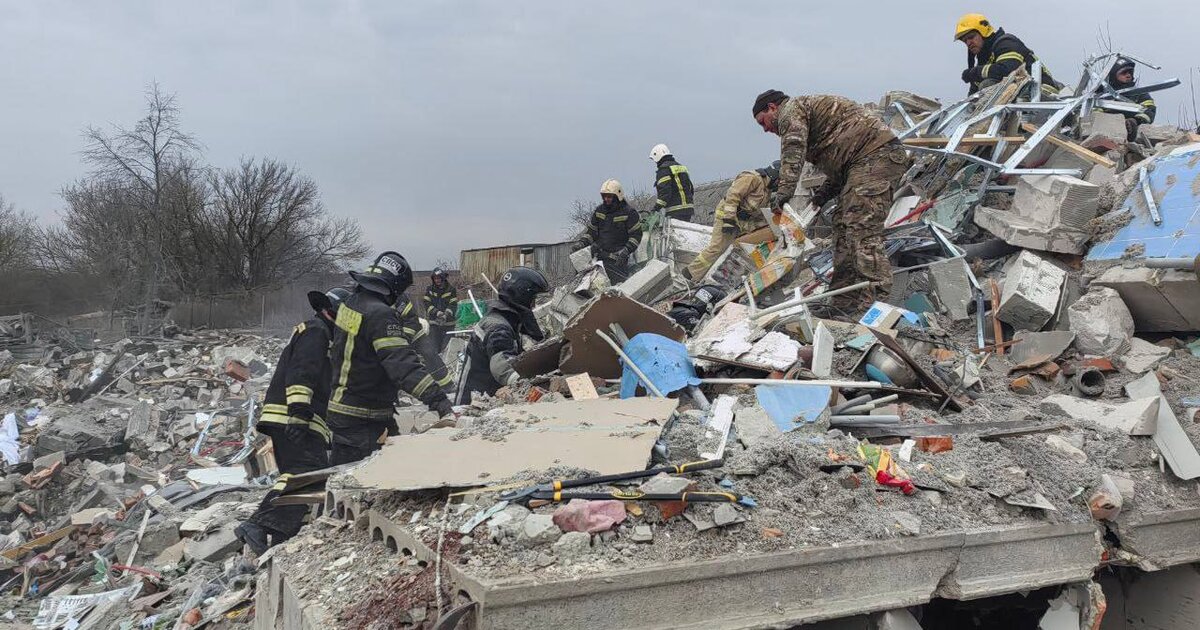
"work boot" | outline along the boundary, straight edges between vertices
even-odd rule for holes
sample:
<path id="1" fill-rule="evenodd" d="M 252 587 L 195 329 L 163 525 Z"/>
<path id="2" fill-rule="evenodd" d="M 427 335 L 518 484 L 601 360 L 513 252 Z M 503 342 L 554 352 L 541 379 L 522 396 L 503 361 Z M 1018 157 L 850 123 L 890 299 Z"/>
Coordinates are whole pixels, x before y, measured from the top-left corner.
<path id="1" fill-rule="evenodd" d="M 260 556 L 266 552 L 269 547 L 268 536 L 267 530 L 258 525 L 245 520 L 235 528 L 235 535 L 243 544 L 248 545 L 256 556 Z"/>

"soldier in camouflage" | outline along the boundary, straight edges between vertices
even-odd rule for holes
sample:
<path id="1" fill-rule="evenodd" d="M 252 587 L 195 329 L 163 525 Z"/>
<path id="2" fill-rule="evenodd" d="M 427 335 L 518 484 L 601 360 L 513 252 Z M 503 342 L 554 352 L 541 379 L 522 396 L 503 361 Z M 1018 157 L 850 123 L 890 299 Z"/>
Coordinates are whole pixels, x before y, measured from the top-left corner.
<path id="1" fill-rule="evenodd" d="M 755 119 L 765 132 L 777 134 L 781 139 L 781 162 L 776 203 L 780 206 L 794 196 L 804 163 L 809 161 L 828 178 L 813 200 L 818 206 L 837 196 L 838 210 L 834 217 L 832 290 L 869 279 L 878 290 L 887 291 L 891 285 L 891 267 L 884 248 L 883 225 L 899 182 L 908 165 L 907 154 L 893 133 L 883 122 L 849 99 L 830 95 L 789 96 L 779 90 L 769 90 L 757 97 L 753 109 Z M 856 292 L 837 302 L 847 305 L 869 299 L 870 293 Z"/>

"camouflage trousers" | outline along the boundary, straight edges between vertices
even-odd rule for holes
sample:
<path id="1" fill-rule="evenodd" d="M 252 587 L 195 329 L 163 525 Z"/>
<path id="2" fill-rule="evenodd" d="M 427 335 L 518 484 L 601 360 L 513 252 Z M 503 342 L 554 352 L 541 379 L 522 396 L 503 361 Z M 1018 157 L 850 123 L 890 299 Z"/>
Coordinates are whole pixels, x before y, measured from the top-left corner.
<path id="1" fill-rule="evenodd" d="M 716 260 L 739 237 L 767 226 L 766 220 L 761 212 L 753 214 L 744 213 L 740 217 L 736 208 L 721 202 L 716 210 L 709 244 L 705 248 L 687 267 L 688 276 L 695 281 L 704 277 Z"/>
<path id="2" fill-rule="evenodd" d="M 884 247 L 883 227 L 900 180 L 908 167 L 909 160 L 903 146 L 893 142 L 851 163 L 845 172 L 837 210 L 833 219 L 833 269 L 831 289 L 848 286 L 865 280 L 878 283 L 878 289 L 885 292 L 890 289 L 892 279 L 891 266 Z"/>

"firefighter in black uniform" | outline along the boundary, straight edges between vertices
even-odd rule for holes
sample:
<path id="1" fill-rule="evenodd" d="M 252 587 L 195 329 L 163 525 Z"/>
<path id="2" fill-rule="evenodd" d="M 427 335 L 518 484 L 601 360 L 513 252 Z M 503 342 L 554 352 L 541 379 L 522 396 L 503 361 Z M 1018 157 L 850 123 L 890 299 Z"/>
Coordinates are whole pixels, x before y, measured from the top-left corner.
<path id="1" fill-rule="evenodd" d="M 414 328 L 415 316 L 409 318 L 393 306 L 404 303 L 411 314 L 412 304 L 401 299 L 413 280 L 411 268 L 401 254 L 391 251 L 380 254 L 365 272 L 349 272 L 357 285 L 337 311 L 331 351 L 333 386 L 327 417 L 328 424 L 333 433 L 331 464 L 338 465 L 361 460 L 379 447 L 385 434 L 397 434 L 398 428 L 393 416 L 398 390 L 406 391 L 443 417 L 454 414 L 450 401 L 425 366 L 413 343 L 420 331 L 419 321 Z"/>
<path id="2" fill-rule="evenodd" d="M 1015 36 L 1005 32 L 1002 28 L 994 28 L 986 17 L 980 14 L 966 14 L 956 24 L 954 39 L 963 42 L 968 49 L 967 68 L 962 72 L 961 79 L 969 85 L 969 95 L 998 82 L 1022 65 L 1032 74 L 1032 66 L 1038 60 L 1034 52 Z M 1062 84 L 1056 81 L 1043 63 L 1042 74 L 1043 93 L 1052 96 L 1056 95 Z"/>
<path id="3" fill-rule="evenodd" d="M 439 354 L 444 351 L 448 342 L 447 332 L 454 330 L 458 304 L 457 291 L 449 284 L 447 271 L 437 267 L 433 272 L 431 278 L 431 284 L 427 287 L 423 297 L 426 317 L 429 321 L 430 333 L 435 349 Z"/>
<path id="4" fill-rule="evenodd" d="M 522 333 L 536 341 L 543 340 L 543 334 L 532 311 L 537 295 L 551 290 L 545 277 L 537 270 L 521 266 L 508 269 L 497 288 L 498 298 L 489 302 L 489 308 L 482 320 L 476 324 L 466 350 L 466 361 L 463 367 L 456 398 L 458 404 L 470 404 L 472 392 L 494 394 L 501 386 L 514 384 L 519 377 L 511 365 L 512 360 L 523 351 Z"/>
<path id="5" fill-rule="evenodd" d="M 452 396 L 454 391 L 453 377 L 442 358 L 431 333 L 433 325 L 426 320 L 419 317 L 415 306 L 406 294 L 402 294 L 397 300 L 394 307 L 400 315 L 406 333 L 411 335 L 410 340 L 426 369 L 434 379 L 435 384 L 442 389 L 447 396 Z"/>
<path id="6" fill-rule="evenodd" d="M 308 293 L 309 301 L 317 315 L 295 327 L 292 337 L 282 352 L 265 396 L 261 415 L 256 425 L 258 431 L 271 438 L 274 456 L 280 475 L 254 514 L 235 529 L 236 536 L 259 556 L 271 545 L 289 539 L 297 533 L 308 510 L 306 505 L 273 506 L 271 501 L 280 496 L 290 476 L 327 467 L 331 433 L 324 419 L 330 395 L 332 372 L 328 355 L 337 306 L 350 294 L 345 288 L 335 288 L 326 293 L 315 291 Z"/>
<path id="7" fill-rule="evenodd" d="M 1131 142 L 1136 139 L 1138 125 L 1151 124 L 1156 116 L 1156 105 L 1149 92 L 1138 90 L 1132 90 L 1123 94 L 1124 97 L 1140 105 L 1144 110 L 1136 113 L 1127 112 L 1123 113 L 1126 119 L 1127 140 Z M 1120 90 L 1132 87 L 1137 84 L 1134 74 L 1135 62 L 1125 57 L 1119 57 L 1108 76 L 1108 83 L 1115 90 Z"/>
<path id="8" fill-rule="evenodd" d="M 604 182 L 601 188 L 602 203 L 595 208 L 584 233 L 575 245 L 576 252 L 591 245 L 593 258 L 602 262 L 611 281 L 617 283 L 629 278 L 629 258 L 640 244 L 642 232 L 639 215 L 636 209 L 628 205 L 620 183 L 613 178 Z"/>
<path id="9" fill-rule="evenodd" d="M 649 158 L 657 164 L 656 177 L 656 209 L 664 213 L 666 217 L 686 221 L 691 221 L 694 213 L 693 186 L 687 167 L 678 163 L 666 144 L 657 144 L 651 150 Z"/>

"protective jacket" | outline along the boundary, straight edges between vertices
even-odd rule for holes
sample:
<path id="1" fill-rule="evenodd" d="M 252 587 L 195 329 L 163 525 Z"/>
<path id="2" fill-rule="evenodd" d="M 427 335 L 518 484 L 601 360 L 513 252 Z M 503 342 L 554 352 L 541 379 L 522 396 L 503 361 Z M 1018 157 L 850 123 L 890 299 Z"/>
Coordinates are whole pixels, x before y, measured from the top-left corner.
<path id="1" fill-rule="evenodd" d="M 457 312 L 458 302 L 457 293 L 455 289 L 447 283 L 441 289 L 431 283 L 424 292 L 423 299 L 426 315 L 430 320 L 439 320 L 437 313 L 447 310 L 450 314 L 447 319 L 452 320 Z"/>
<path id="2" fill-rule="evenodd" d="M 984 38 L 982 48 L 978 56 L 968 53 L 968 63 L 969 95 L 981 89 L 983 81 L 1000 81 L 1023 64 L 1031 74 L 1033 65 L 1037 60 L 1037 55 L 1018 38 L 999 28 L 991 36 Z M 1063 85 L 1055 80 L 1043 63 L 1042 72 L 1042 83 L 1058 90 Z"/>
<path id="3" fill-rule="evenodd" d="M 673 218 L 690 218 L 694 211 L 693 190 L 693 185 L 686 166 L 679 164 L 672 155 L 666 155 L 659 161 L 656 173 L 656 208 Z"/>
<path id="4" fill-rule="evenodd" d="M 1124 97 L 1142 106 L 1144 111 L 1137 113 L 1124 113 L 1125 118 L 1132 118 L 1136 120 L 1141 124 L 1150 124 L 1155 120 L 1157 108 L 1156 104 L 1149 92 L 1138 90 L 1133 90 L 1123 94 Z M 1112 80 L 1111 85 L 1116 90 L 1126 89 L 1136 84 L 1134 82 L 1124 83 Z"/>
<path id="5" fill-rule="evenodd" d="M 542 339 L 542 332 L 531 312 L 498 299 L 489 302 L 487 314 L 475 325 L 466 350 L 466 358 L 456 395 L 456 404 L 469 404 L 473 392 L 495 394 L 511 371 L 511 363 L 523 350 L 521 336 L 522 332 L 537 340 Z"/>
<path id="6" fill-rule="evenodd" d="M 594 209 L 586 230 L 581 239 L 582 244 L 593 246 L 593 253 L 611 253 L 625 248 L 631 252 L 640 244 L 642 232 L 639 213 L 625 201 L 621 200 L 612 206 L 601 204 Z"/>
<path id="7" fill-rule="evenodd" d="M 329 405 L 329 413 L 361 420 L 391 422 L 398 390 L 402 390 L 419 399 L 431 409 L 443 415 L 451 413 L 450 404 L 423 362 L 414 345 L 423 331 L 410 303 L 405 297 L 398 301 L 395 308 L 387 304 L 381 295 L 360 288 L 340 305 L 335 322 L 336 326 L 331 349 L 334 388 Z"/>
<path id="8" fill-rule="evenodd" d="M 776 124 L 781 141 L 781 158 L 778 192 L 779 199 L 789 200 L 794 196 L 806 161 L 811 163 L 829 178 L 838 182 L 844 181 L 846 171 L 852 162 L 865 157 L 881 147 L 897 140 L 891 129 L 877 117 L 867 112 L 862 106 L 844 97 L 831 95 L 790 96 L 780 107 Z"/>
<path id="9" fill-rule="evenodd" d="M 263 407 L 258 426 L 265 433 L 274 428 L 281 429 L 294 424 L 303 425 L 319 436 L 327 444 L 330 440 L 330 431 L 324 419 L 330 399 L 332 372 L 328 354 L 331 340 L 331 325 L 320 317 L 315 317 L 296 326 L 290 339 L 280 355 L 277 367 L 265 393 Z"/>

